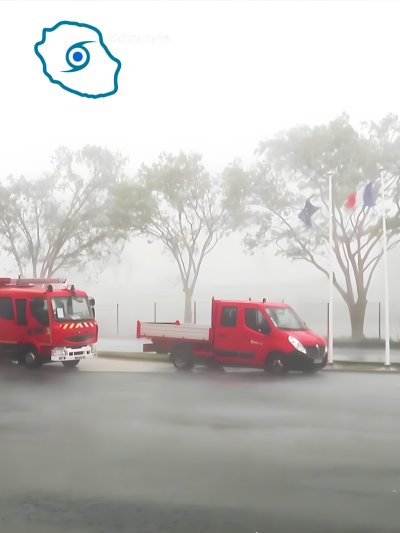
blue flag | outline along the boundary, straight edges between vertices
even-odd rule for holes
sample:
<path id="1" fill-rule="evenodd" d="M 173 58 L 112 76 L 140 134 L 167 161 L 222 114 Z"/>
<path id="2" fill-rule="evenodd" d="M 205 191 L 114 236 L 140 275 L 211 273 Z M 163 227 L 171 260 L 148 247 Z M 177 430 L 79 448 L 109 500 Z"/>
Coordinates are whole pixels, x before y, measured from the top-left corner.
<path id="1" fill-rule="evenodd" d="M 308 227 L 312 227 L 312 217 L 319 209 L 320 208 L 313 205 L 312 206 L 310 199 L 307 199 L 305 203 L 304 207 L 300 213 L 298 215 L 299 219 Z"/>
<path id="2" fill-rule="evenodd" d="M 371 183 L 368 183 L 364 190 L 363 197 L 363 201 L 364 205 L 368 207 L 372 207 L 375 206 L 376 200 L 376 195 L 373 186 L 373 182 L 369 182 Z"/>

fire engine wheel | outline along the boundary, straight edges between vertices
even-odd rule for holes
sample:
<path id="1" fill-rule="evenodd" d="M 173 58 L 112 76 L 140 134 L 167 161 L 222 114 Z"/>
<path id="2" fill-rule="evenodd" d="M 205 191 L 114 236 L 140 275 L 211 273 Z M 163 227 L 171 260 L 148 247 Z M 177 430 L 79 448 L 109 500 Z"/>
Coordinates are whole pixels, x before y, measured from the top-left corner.
<path id="1" fill-rule="evenodd" d="M 277 376 L 286 374 L 289 370 L 287 364 L 284 354 L 276 353 L 270 355 L 267 359 L 265 369 L 269 374 Z"/>
<path id="2" fill-rule="evenodd" d="M 182 346 L 177 346 L 171 353 L 171 359 L 173 364 L 177 370 L 184 371 L 189 371 L 193 368 L 194 364 L 192 355 L 190 347 Z"/>
<path id="3" fill-rule="evenodd" d="M 32 369 L 34 368 L 38 368 L 42 365 L 42 361 L 41 361 L 36 353 L 32 350 L 33 351 L 28 351 L 23 354 L 19 361 L 19 365 L 20 364 L 27 367 Z"/>
<path id="4" fill-rule="evenodd" d="M 78 364 L 80 360 L 78 359 L 76 360 L 62 361 L 63 366 L 66 368 L 75 368 Z"/>

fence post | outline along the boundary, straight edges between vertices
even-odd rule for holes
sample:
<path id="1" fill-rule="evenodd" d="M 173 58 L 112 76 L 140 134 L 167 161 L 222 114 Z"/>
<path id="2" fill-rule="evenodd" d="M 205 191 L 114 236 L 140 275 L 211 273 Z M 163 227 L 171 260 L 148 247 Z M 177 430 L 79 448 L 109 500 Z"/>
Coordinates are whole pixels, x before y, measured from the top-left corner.
<path id="1" fill-rule="evenodd" d="M 117 302 L 116 307 L 116 318 L 117 334 L 117 338 L 119 335 L 119 305 Z"/>
<path id="2" fill-rule="evenodd" d="M 154 322 L 157 322 L 157 304 L 158 303 L 154 302 Z"/>
<path id="3" fill-rule="evenodd" d="M 381 339 L 381 303 L 379 300 L 378 305 L 378 338 Z"/>
<path id="4" fill-rule="evenodd" d="M 198 323 L 197 322 L 197 303 L 198 302 L 194 301 L 194 324 Z"/>

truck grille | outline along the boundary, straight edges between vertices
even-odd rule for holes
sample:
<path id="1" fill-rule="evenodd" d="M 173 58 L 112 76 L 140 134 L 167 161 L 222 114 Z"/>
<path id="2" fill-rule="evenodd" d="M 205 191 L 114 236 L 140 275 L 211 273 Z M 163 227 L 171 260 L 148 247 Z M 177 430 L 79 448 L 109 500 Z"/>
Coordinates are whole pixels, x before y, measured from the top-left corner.
<path id="1" fill-rule="evenodd" d="M 325 353 L 325 346 L 322 346 L 317 345 L 313 346 L 305 346 L 307 355 L 312 358 L 324 357 Z"/>
<path id="2" fill-rule="evenodd" d="M 66 337 L 65 336 L 65 340 L 73 342 L 83 342 L 88 340 L 92 338 L 94 336 L 91 334 L 86 334 L 84 335 L 77 335 Z"/>

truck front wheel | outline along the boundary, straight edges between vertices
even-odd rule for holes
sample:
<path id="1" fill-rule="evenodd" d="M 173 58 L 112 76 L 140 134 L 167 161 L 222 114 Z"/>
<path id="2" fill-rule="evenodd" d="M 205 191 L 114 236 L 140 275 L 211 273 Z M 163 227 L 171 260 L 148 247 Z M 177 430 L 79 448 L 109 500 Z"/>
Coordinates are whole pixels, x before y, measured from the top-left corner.
<path id="1" fill-rule="evenodd" d="M 29 350 L 22 355 L 18 362 L 19 364 L 31 369 L 38 368 L 42 365 L 42 362 L 34 350 Z"/>
<path id="2" fill-rule="evenodd" d="M 265 367 L 265 371 L 272 375 L 283 375 L 287 373 L 289 369 L 287 363 L 286 359 L 284 355 L 280 353 L 277 353 L 269 355 L 266 361 Z"/>
<path id="3" fill-rule="evenodd" d="M 184 346 L 176 346 L 171 353 L 171 359 L 173 364 L 177 370 L 184 371 L 190 371 L 194 365 L 192 353 L 190 347 Z"/>

